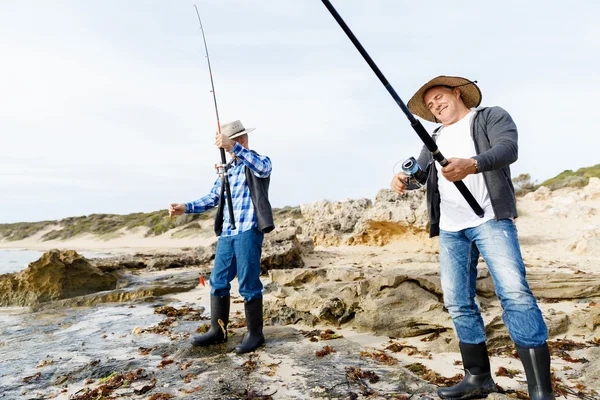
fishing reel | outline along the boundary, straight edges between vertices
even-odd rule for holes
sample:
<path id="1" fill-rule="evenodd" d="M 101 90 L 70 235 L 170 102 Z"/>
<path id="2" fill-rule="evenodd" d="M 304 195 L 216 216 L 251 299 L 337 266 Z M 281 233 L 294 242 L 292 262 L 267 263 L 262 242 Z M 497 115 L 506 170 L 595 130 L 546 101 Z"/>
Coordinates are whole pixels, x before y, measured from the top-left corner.
<path id="1" fill-rule="evenodd" d="M 219 177 L 223 177 L 223 175 L 225 172 L 226 164 L 219 163 L 215 163 L 214 166 L 216 172 Z"/>
<path id="2" fill-rule="evenodd" d="M 427 178 L 427 174 L 422 170 L 414 157 L 410 157 L 410 158 L 402 162 L 401 167 L 403 171 L 407 176 L 407 182 L 404 183 L 408 186 L 409 183 L 414 183 L 420 187 L 426 186 Z"/>
<path id="3" fill-rule="evenodd" d="M 215 163 L 214 166 L 215 169 L 217 174 L 219 177 L 223 177 L 224 173 L 228 171 L 231 167 L 232 165 L 234 160 L 233 159 L 226 163 L 227 164 L 219 163 Z"/>

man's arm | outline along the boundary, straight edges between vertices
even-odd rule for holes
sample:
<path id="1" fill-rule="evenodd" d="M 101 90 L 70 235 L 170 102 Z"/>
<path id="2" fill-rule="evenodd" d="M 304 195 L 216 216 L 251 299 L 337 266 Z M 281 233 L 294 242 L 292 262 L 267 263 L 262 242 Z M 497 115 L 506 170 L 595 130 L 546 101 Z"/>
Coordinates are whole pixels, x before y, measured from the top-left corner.
<path id="1" fill-rule="evenodd" d="M 254 175 L 260 178 L 265 178 L 271 175 L 272 168 L 272 164 L 270 158 L 266 156 L 259 155 L 245 148 L 238 143 L 235 143 L 234 147 L 232 148 L 232 152 L 252 171 Z"/>
<path id="2" fill-rule="evenodd" d="M 193 213 L 201 213 L 206 211 L 216 206 L 220 199 L 220 195 L 221 179 L 219 176 L 216 180 L 212 188 L 208 194 L 197 200 L 191 202 L 185 203 L 186 207 L 185 214 Z"/>
<path id="3" fill-rule="evenodd" d="M 426 146 L 423 146 L 421 150 L 420 154 L 417 159 L 417 162 L 422 170 L 427 172 L 427 169 L 433 158 L 432 154 Z"/>
<path id="4" fill-rule="evenodd" d="M 487 134 L 491 148 L 481 153 L 473 158 L 477 161 L 478 171 L 482 172 L 496 170 L 507 166 L 518 160 L 518 134 L 516 125 L 509 114 L 503 109 L 499 107 L 490 107 L 488 112 L 484 111 L 485 122 L 487 126 Z"/>

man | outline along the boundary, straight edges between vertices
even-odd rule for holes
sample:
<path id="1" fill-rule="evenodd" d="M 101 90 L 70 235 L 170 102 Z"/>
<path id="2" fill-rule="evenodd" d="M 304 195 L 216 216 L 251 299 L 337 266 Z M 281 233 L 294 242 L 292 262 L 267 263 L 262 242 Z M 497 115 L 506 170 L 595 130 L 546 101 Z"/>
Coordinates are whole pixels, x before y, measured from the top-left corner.
<path id="1" fill-rule="evenodd" d="M 193 202 L 170 205 L 168 213 L 172 216 L 187 213 L 201 213 L 219 205 L 215 225 L 215 231 L 218 237 L 214 267 L 210 276 L 211 296 L 211 326 L 207 333 L 192 338 L 193 346 L 207 346 L 227 341 L 227 329 L 230 306 L 230 283 L 237 274 L 240 294 L 244 299 L 245 314 L 248 331 L 240 346 L 236 347 L 236 353 L 245 353 L 253 351 L 264 343 L 263 324 L 262 284 L 260 280 L 260 263 L 264 233 L 274 230 L 272 211 L 268 198 L 268 191 L 272 166 L 270 158 L 249 150 L 248 143 L 248 133 L 255 129 L 245 129 L 240 120 L 222 125 L 220 134 L 216 135 L 216 146 L 225 149 L 234 158 L 226 170 L 230 184 L 236 229 L 232 229 L 222 184 L 222 176 L 217 178 L 209 194 Z"/>
<path id="2" fill-rule="evenodd" d="M 510 115 L 503 108 L 495 107 L 475 109 L 481 102 L 481 92 L 474 82 L 458 77 L 439 76 L 424 84 L 409 101 L 408 107 L 416 115 L 426 120 L 443 124 L 434 131 L 433 137 L 440 150 L 448 159 L 449 164 L 445 168 L 434 162 L 431 153 L 424 147 L 417 161 L 422 170 L 428 172 L 427 197 L 431 237 L 439 235 L 441 279 L 445 305 L 451 315 L 457 334 L 466 377 L 454 387 L 439 389 L 438 394 L 441 398 L 460 399 L 483 397 L 498 390 L 492 378 L 487 350 L 484 324 L 475 300 L 478 257 L 482 255 L 492 276 L 503 310 L 503 318 L 525 369 L 530 399 L 535 400 L 553 399 L 550 375 L 550 356 L 547 344 L 547 329 L 541 313 L 527 283 L 514 220 L 517 216 L 516 200 L 509 165 L 518 160 L 517 129 Z M 463 181 L 484 211 L 483 219 L 477 216 L 453 184 L 459 180 Z M 400 172 L 392 179 L 391 188 L 401 194 L 406 188 L 406 175 Z M 410 184 L 408 190 L 417 186 Z"/>

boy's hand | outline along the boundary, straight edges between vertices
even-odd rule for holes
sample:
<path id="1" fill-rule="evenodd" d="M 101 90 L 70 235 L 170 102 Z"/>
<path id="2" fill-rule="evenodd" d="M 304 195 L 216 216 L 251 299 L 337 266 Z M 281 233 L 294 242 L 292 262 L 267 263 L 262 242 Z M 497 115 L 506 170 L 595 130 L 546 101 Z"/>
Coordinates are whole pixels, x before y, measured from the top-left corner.
<path id="1" fill-rule="evenodd" d="M 182 204 L 176 203 L 171 203 L 168 210 L 169 212 L 169 216 L 175 216 L 184 214 L 187 208 L 185 203 L 180 203 Z"/>

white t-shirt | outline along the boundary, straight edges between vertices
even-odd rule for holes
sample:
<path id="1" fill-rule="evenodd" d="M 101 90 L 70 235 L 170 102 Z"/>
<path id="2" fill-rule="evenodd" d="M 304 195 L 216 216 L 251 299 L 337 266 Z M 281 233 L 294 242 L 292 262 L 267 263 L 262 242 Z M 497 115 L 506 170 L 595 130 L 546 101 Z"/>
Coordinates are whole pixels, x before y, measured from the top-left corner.
<path id="1" fill-rule="evenodd" d="M 456 232 L 468 228 L 475 227 L 494 218 L 494 214 L 486 185 L 485 184 L 483 174 L 470 174 L 463 181 L 478 203 L 484 211 L 484 217 L 480 218 L 475 213 L 453 183 L 445 179 L 441 172 L 442 166 L 435 162 L 438 174 L 438 183 L 441 199 L 440 229 L 452 232 Z M 470 129 L 472 120 L 475 113 L 472 111 L 454 124 L 442 128 L 438 133 L 436 143 L 445 158 L 470 158 L 476 155 L 476 152 Z"/>

